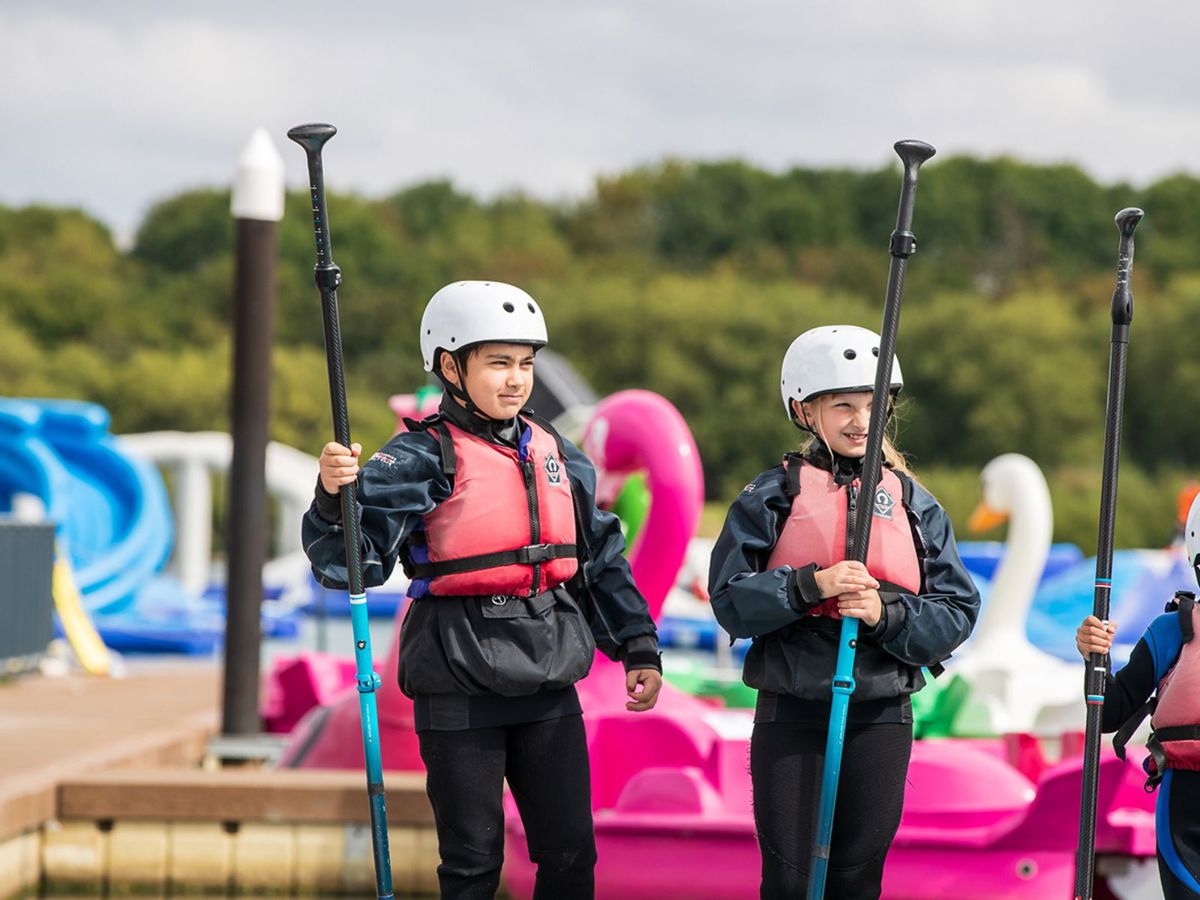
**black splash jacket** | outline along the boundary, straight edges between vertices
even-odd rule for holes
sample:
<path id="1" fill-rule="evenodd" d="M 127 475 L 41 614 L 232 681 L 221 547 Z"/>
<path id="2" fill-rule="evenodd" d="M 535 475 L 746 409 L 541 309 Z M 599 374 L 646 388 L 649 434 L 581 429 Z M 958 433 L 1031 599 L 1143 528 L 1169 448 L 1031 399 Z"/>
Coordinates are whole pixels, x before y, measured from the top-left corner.
<path id="1" fill-rule="evenodd" d="M 625 543 L 617 516 L 595 507 L 596 473 L 588 458 L 564 437 L 562 443 L 565 466 L 582 518 L 578 543 L 582 574 L 567 585 L 586 616 L 598 648 L 611 658 L 623 660 L 627 668 L 659 668 L 656 629 L 623 555 Z M 362 466 L 357 486 L 363 547 L 364 582 L 367 587 L 383 585 L 406 550 L 406 539 L 420 524 L 423 516 L 449 497 L 453 489 L 452 477 L 443 473 L 438 440 L 428 432 L 406 432 L 394 437 Z M 327 587 L 344 589 L 348 584 L 340 501 L 317 484 L 315 499 L 302 522 L 303 545 L 319 582 Z M 515 444 L 514 422 L 496 423 L 478 419 L 453 403 L 443 403 L 442 411 L 453 423 L 495 443 Z M 432 598 L 414 602 L 445 603 L 448 598 Z M 519 418 L 515 424 L 522 429 L 527 426 Z"/>
<path id="2" fill-rule="evenodd" d="M 761 474 L 734 500 L 712 554 L 709 587 L 713 610 L 720 624 L 733 636 L 755 639 L 745 661 L 744 681 L 753 687 L 806 700 L 830 702 L 840 621 L 804 613 L 821 600 L 813 578 L 814 566 L 765 568 L 790 512 L 793 498 L 787 496 L 784 466 L 779 466 Z M 910 502 L 905 506 L 923 568 L 921 594 L 880 590 L 884 613 L 874 629 L 861 624 L 854 670 L 856 686 L 851 703 L 901 697 L 919 690 L 925 683 L 919 668 L 945 660 L 969 636 L 979 612 L 980 597 L 957 552 L 950 520 L 933 496 L 913 480 Z M 844 484 L 858 476 L 862 461 L 839 460 L 835 479 Z M 804 462 L 831 470 L 829 456 L 810 452 Z"/>

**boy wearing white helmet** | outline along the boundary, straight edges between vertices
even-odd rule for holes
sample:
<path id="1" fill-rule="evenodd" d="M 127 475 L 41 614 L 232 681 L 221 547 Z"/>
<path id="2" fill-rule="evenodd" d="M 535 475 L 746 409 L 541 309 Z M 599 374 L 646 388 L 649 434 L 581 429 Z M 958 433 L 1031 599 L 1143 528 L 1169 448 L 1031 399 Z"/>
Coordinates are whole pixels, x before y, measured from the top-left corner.
<path id="1" fill-rule="evenodd" d="M 1165 613 L 1154 619 L 1134 647 L 1127 664 L 1114 675 L 1106 676 L 1102 722 L 1103 732 L 1115 732 L 1114 751 L 1124 759 L 1125 745 L 1147 715 L 1151 716 L 1152 733 L 1146 747 L 1150 752 L 1144 762 L 1148 790 L 1159 789 L 1156 804 L 1156 850 L 1160 879 L 1165 899 L 1200 898 L 1200 642 L 1194 638 L 1200 625 L 1200 609 L 1193 593 L 1180 591 L 1167 605 Z M 1117 623 L 1089 615 L 1084 619 L 1076 633 L 1077 648 L 1086 660 L 1091 653 L 1109 654 Z M 1194 571 L 1200 580 L 1200 495 L 1192 501 L 1184 527 L 1184 545 Z"/>
<path id="2" fill-rule="evenodd" d="M 412 579 L 400 640 L 399 686 L 411 699 L 439 840 L 442 897 L 490 897 L 498 889 L 504 842 L 502 791 L 506 779 L 521 811 L 533 861 L 538 864 L 536 895 L 559 898 L 592 897 L 595 858 L 586 741 L 575 683 L 587 673 L 597 648 L 626 665 L 627 709 L 638 712 L 653 708 L 662 681 L 655 626 L 631 577 L 618 520 L 594 505 L 596 473 L 584 454 L 523 408 L 532 387 L 535 352 L 548 341 L 542 310 L 525 290 L 497 282 L 464 281 L 445 286 L 430 299 L 422 319 L 420 341 L 424 364 L 447 388 L 439 412 L 393 438 L 358 471 L 358 452 L 331 442 L 321 453 L 318 491 L 304 522 L 304 546 L 321 583 L 344 587 L 347 573 L 337 489 L 357 479 L 366 586 L 383 584 L 399 560 Z"/>
<path id="3" fill-rule="evenodd" d="M 762 860 L 761 896 L 771 898 L 804 896 L 813 844 L 841 616 L 859 618 L 860 626 L 827 879 L 827 897 L 867 898 L 880 896 L 884 862 L 899 823 L 912 740 L 911 694 L 923 686 L 922 666 L 935 667 L 971 634 L 981 600 L 959 557 L 948 517 L 935 499 L 911 477 L 900 454 L 885 439 L 884 464 L 876 494 L 869 502 L 859 495 L 880 338 L 868 329 L 841 325 L 810 329 L 795 339 L 784 357 L 779 387 L 790 420 L 811 437 L 799 453 L 787 453 L 782 464 L 757 476 L 733 503 L 711 557 L 710 600 L 718 621 L 732 636 L 754 638 L 745 660 L 744 681 L 759 690 L 751 746 L 753 804 Z M 874 515 L 867 564 L 848 559 L 857 515 Z M 892 367 L 892 397 L 904 386 L 898 360 Z"/>

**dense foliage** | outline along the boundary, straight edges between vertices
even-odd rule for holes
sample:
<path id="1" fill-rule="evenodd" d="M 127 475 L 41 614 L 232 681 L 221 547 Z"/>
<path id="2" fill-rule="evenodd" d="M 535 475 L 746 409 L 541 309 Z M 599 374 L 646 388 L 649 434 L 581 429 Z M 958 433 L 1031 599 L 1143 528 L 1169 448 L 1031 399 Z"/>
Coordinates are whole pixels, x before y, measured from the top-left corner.
<path id="1" fill-rule="evenodd" d="M 336 260 L 343 269 L 342 324 L 355 435 L 371 448 L 387 439 L 394 421 L 385 399 L 423 383 L 415 332 L 425 300 L 441 285 L 458 277 L 508 280 L 531 290 L 547 309 L 552 341 L 602 393 L 635 386 L 658 390 L 677 404 L 694 429 L 705 466 L 710 501 L 722 503 L 796 441 L 776 393 L 779 362 L 792 336 L 812 325 L 845 321 L 878 329 L 899 172 L 795 169 L 775 174 L 738 162 L 666 162 L 598 179 L 593 193 L 578 202 L 548 202 L 514 194 L 483 202 L 442 181 L 420 184 L 379 199 L 334 194 L 329 199 Z M 899 443 L 961 526 L 978 496 L 978 469 L 998 452 L 1023 451 L 1044 466 L 1055 497 L 1058 538 L 1094 547 L 1108 352 L 1109 316 L 1117 237 L 1111 218 L 1123 206 L 1142 205 L 1148 214 L 1139 230 L 1117 544 L 1157 545 L 1171 538 L 1175 494 L 1200 463 L 1190 407 L 1200 392 L 1200 363 L 1191 347 L 1200 295 L 1200 179 L 1178 174 L 1141 189 L 1100 185 L 1076 168 L 959 157 L 933 161 L 923 172 L 915 226 L 921 249 L 910 266 L 898 349 L 907 382 Z M 118 431 L 226 428 L 228 415 L 233 232 L 227 191 L 197 190 L 164 200 L 146 215 L 130 252 L 120 251 L 103 225 L 75 209 L 0 208 L 0 261 L 8 275 L 0 308 L 0 391 L 9 395 L 71 396 L 105 403 Z M 280 236 L 272 436 L 315 453 L 329 432 L 328 401 L 306 195 L 290 194 Z"/>

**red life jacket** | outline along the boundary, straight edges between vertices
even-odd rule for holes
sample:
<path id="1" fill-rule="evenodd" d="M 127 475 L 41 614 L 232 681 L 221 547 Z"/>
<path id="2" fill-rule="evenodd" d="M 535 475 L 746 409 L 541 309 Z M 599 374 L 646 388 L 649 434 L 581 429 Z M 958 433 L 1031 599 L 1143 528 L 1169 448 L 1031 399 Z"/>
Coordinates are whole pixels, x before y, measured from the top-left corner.
<path id="1" fill-rule="evenodd" d="M 798 568 L 814 563 L 824 569 L 849 558 L 853 538 L 853 521 L 851 513 L 858 514 L 858 481 L 846 486 L 836 484 L 831 472 L 805 462 L 797 455 L 789 454 L 784 460 L 787 477 L 787 492 L 793 499 L 789 516 L 768 561 L 769 568 L 787 565 Z M 906 498 L 904 485 L 896 473 L 885 467 L 874 498 L 874 512 L 866 567 L 874 578 L 914 594 L 920 592 L 922 568 L 904 502 Z M 836 608 L 836 598 L 831 598 L 808 613 L 841 618 Z"/>
<path id="2" fill-rule="evenodd" d="M 444 471 L 455 479 L 451 495 L 424 517 L 424 538 L 429 562 L 412 562 L 413 577 L 430 579 L 429 593 L 442 596 L 485 595 L 534 596 L 568 581 L 578 570 L 575 509 L 572 490 L 556 435 L 536 423 L 527 423 L 531 433 L 523 460 L 517 449 L 486 441 L 436 416 L 420 424 L 440 439 Z"/>
<path id="3" fill-rule="evenodd" d="M 1194 640 L 1195 631 L 1200 625 L 1200 607 L 1190 595 L 1179 595 L 1180 624 L 1184 639 L 1178 660 L 1159 683 L 1152 719 L 1153 740 L 1161 747 L 1167 768 L 1200 771 L 1200 642 Z"/>

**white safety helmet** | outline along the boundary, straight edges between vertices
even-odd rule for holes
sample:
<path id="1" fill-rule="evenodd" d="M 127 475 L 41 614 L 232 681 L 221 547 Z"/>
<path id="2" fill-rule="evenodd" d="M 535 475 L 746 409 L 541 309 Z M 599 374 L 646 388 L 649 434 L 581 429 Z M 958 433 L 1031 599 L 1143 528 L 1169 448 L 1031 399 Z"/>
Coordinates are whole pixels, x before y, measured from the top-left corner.
<path id="1" fill-rule="evenodd" d="M 547 344 L 546 324 L 540 307 L 528 293 L 512 285 L 494 281 L 459 281 L 443 287 L 429 301 L 424 312 L 420 328 L 420 343 L 426 372 L 434 371 L 438 348 L 454 353 L 481 342 L 500 342 L 532 345 L 536 348 Z"/>
<path id="2" fill-rule="evenodd" d="M 1184 541 L 1190 564 L 1195 567 L 1197 563 L 1197 558 L 1200 553 L 1200 494 L 1198 494 L 1191 504 L 1186 520 L 1184 531 Z M 1200 568 L 1197 572 L 1200 578 Z"/>
<path id="3" fill-rule="evenodd" d="M 869 391 L 873 389 L 880 342 L 880 336 L 868 329 L 849 325 L 813 327 L 795 338 L 784 356 L 781 374 L 781 396 L 789 418 L 794 418 L 791 401 L 796 400 L 803 402 L 825 394 L 840 392 Z M 893 358 L 891 391 L 894 396 L 904 386 L 899 360 Z"/>

